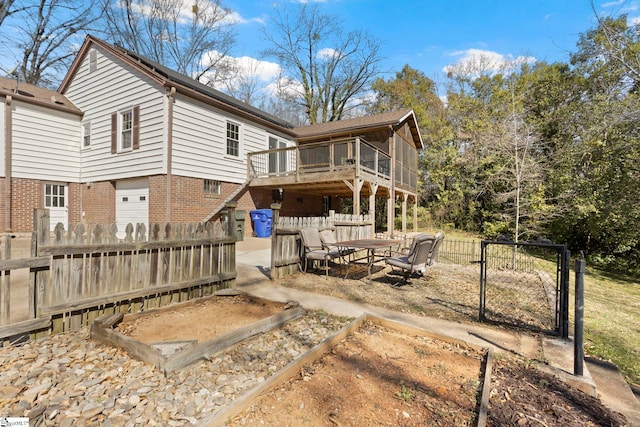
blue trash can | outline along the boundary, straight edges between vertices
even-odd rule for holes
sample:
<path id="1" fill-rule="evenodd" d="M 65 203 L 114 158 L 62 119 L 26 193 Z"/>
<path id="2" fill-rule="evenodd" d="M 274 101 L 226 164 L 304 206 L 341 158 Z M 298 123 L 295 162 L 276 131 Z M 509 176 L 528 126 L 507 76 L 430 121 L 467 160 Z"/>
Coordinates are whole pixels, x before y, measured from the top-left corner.
<path id="1" fill-rule="evenodd" d="M 253 223 L 255 235 L 258 237 L 271 237 L 272 221 L 273 214 L 271 209 L 257 209 L 250 211 L 251 219 Z"/>

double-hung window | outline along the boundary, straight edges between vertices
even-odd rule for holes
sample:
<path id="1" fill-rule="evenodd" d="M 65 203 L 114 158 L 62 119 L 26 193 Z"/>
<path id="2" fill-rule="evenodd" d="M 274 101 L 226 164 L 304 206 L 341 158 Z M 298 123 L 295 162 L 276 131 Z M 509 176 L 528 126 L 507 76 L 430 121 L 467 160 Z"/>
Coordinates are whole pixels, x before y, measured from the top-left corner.
<path id="1" fill-rule="evenodd" d="M 133 113 L 131 109 L 120 112 L 120 151 L 130 150 L 132 147 L 133 123 Z"/>
<path id="2" fill-rule="evenodd" d="M 226 154 L 232 156 L 239 157 L 240 153 L 240 127 L 238 124 L 231 122 L 227 122 L 227 135 Z"/>
<path id="3" fill-rule="evenodd" d="M 91 123 L 88 121 L 86 121 L 82 123 L 82 148 L 89 148 L 91 145 Z"/>
<path id="4" fill-rule="evenodd" d="M 112 154 L 140 149 L 140 106 L 135 106 L 130 108 L 124 109 L 112 114 L 111 119 L 111 150 Z"/>

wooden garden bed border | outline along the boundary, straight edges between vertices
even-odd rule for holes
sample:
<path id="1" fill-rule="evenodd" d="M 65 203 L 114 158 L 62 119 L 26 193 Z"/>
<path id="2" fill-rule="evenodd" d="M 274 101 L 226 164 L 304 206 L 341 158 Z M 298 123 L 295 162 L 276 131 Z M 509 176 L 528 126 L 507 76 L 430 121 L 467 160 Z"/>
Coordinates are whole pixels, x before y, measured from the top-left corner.
<path id="1" fill-rule="evenodd" d="M 291 302 L 283 304 L 251 295 L 241 291 L 228 289 L 208 297 L 195 299 L 184 303 L 167 306 L 158 309 L 134 314 L 134 319 L 146 315 L 188 306 L 214 298 L 229 296 L 244 296 L 253 301 L 268 304 L 278 304 L 291 307 L 282 312 L 197 344 L 168 356 L 164 356 L 152 346 L 139 341 L 116 331 L 112 328 L 123 320 L 125 314 L 121 313 L 104 316 L 91 323 L 90 337 L 107 345 L 115 346 L 121 348 L 135 358 L 152 364 L 162 371 L 165 376 L 172 372 L 214 355 L 258 334 L 267 332 L 277 328 L 289 321 L 302 315 L 304 310 L 297 302 Z"/>
<path id="2" fill-rule="evenodd" d="M 216 411 L 198 423 L 199 427 L 212 427 L 225 426 L 229 420 L 246 410 L 261 394 L 266 393 L 280 386 L 298 374 L 304 365 L 312 364 L 326 353 L 333 347 L 362 326 L 366 320 L 384 327 L 403 333 L 423 336 L 467 348 L 484 353 L 483 363 L 484 371 L 481 401 L 478 407 L 477 427 L 486 427 L 488 404 L 490 392 L 490 383 L 493 360 L 493 352 L 490 348 L 481 347 L 452 338 L 431 332 L 424 329 L 365 313 L 351 322 L 333 335 L 324 340 L 299 358 L 293 361 L 258 386 L 251 389 L 233 402 Z"/>

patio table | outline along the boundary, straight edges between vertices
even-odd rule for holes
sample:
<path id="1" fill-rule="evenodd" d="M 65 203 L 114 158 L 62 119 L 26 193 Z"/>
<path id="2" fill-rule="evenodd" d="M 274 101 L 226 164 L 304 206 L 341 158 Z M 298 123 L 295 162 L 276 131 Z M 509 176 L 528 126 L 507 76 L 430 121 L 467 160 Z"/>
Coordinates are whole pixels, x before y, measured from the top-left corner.
<path id="1" fill-rule="evenodd" d="M 367 278 L 371 284 L 371 270 L 372 266 L 375 262 L 375 254 L 376 250 L 385 249 L 389 249 L 393 246 L 401 244 L 403 240 L 385 239 L 357 239 L 355 240 L 342 241 L 335 243 L 339 248 L 366 249 L 367 251 Z M 349 273 L 349 269 L 348 267 L 344 279 L 346 279 Z"/>

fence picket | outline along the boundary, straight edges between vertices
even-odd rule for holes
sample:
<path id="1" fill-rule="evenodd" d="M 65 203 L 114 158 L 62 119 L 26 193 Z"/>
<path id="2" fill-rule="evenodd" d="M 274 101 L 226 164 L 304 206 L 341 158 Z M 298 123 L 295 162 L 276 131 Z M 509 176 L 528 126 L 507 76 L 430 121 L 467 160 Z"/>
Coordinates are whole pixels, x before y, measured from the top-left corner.
<path id="1" fill-rule="evenodd" d="M 335 214 L 328 217 L 281 217 L 277 216 L 277 220 L 273 225 L 272 239 L 276 239 L 275 248 L 272 252 L 272 278 L 282 278 L 297 271 L 301 263 L 300 259 L 301 251 L 298 231 L 304 228 L 335 229 L 337 241 L 349 240 L 359 238 L 368 238 L 373 236 L 374 224 L 369 215 L 349 215 Z"/>
<path id="2" fill-rule="evenodd" d="M 214 290 L 228 286 L 235 277 L 235 242 L 227 226 L 219 222 L 203 224 L 152 224 L 147 237 L 146 226 L 127 224 L 124 239 L 118 239 L 116 224 L 76 225 L 65 230 L 63 224 L 57 224 L 50 235 L 48 210 L 37 210 L 34 217 L 31 257 L 19 263 L 4 263 L 7 267 L 0 270 L 0 343 L 15 330 L 9 322 L 11 310 L 8 294 L 10 269 L 29 268 L 29 293 L 30 297 L 29 316 L 35 330 L 42 330 L 45 323 L 55 332 L 78 328 L 105 313 L 139 311 L 169 303 L 212 294 Z M 0 241 L 0 261 L 9 254 L 10 239 L 4 235 Z M 33 336 L 42 336 L 41 331 Z"/>

